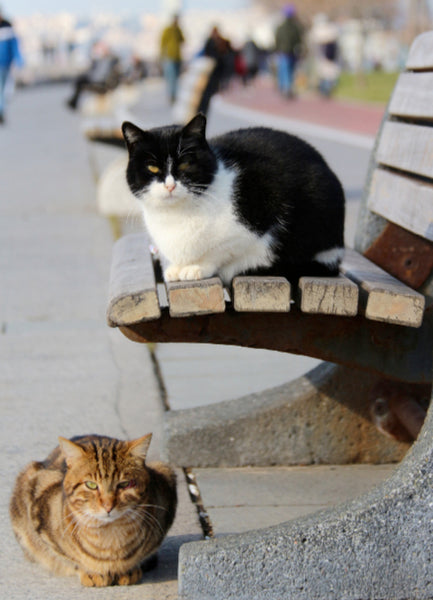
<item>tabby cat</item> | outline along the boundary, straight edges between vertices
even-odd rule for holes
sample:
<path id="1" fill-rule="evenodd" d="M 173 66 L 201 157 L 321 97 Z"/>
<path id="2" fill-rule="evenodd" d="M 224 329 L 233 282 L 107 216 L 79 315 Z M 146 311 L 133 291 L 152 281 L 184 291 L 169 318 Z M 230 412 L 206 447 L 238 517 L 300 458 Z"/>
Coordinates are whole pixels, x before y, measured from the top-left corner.
<path id="1" fill-rule="evenodd" d="M 168 465 L 161 463 L 146 464 L 145 460 L 151 439 L 151 433 L 133 441 L 122 441 L 108 437 L 93 435 L 75 437 L 70 440 L 60 437 L 59 444 L 44 462 L 33 462 L 18 476 L 10 503 L 10 512 L 15 535 L 28 557 L 59 575 L 77 574 L 84 586 L 129 585 L 141 580 L 143 562 L 157 550 L 173 521 L 177 502 L 175 473 Z"/>
<path id="2" fill-rule="evenodd" d="M 145 131 L 126 121 L 122 127 L 129 154 L 126 176 L 131 191 L 141 202 L 144 219 L 148 231 L 167 264 L 164 272 L 165 280 L 194 280 L 218 275 L 228 284 L 237 273 L 256 273 L 282 275 L 295 282 L 302 275 L 336 275 L 343 253 L 344 195 L 340 182 L 319 153 L 306 142 L 285 132 L 259 127 L 236 130 L 207 141 L 205 116 L 198 114 L 185 126 L 168 126 Z"/>

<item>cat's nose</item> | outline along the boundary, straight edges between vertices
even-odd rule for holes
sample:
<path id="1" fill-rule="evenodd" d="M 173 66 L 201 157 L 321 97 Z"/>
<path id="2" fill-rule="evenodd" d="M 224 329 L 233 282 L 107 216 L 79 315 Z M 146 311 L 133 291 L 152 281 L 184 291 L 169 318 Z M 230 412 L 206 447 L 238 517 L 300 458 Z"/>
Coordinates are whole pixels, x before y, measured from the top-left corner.
<path id="1" fill-rule="evenodd" d="M 176 185 L 173 181 L 173 183 L 165 184 L 166 189 L 171 193 L 174 189 L 175 189 Z"/>
<path id="2" fill-rule="evenodd" d="M 107 514 L 110 514 L 114 507 L 114 503 L 113 500 L 107 499 L 102 502 L 102 505 Z"/>
<path id="3" fill-rule="evenodd" d="M 167 190 L 171 193 L 176 187 L 176 183 L 173 177 L 171 176 L 169 176 L 165 181 L 165 186 Z"/>

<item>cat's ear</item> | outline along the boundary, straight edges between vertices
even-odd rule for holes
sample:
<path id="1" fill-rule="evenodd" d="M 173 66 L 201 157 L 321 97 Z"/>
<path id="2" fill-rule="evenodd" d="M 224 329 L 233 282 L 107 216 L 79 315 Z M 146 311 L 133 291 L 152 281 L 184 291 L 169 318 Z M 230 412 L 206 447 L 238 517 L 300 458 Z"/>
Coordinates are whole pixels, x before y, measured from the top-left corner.
<path id="1" fill-rule="evenodd" d="M 206 118 L 204 114 L 198 113 L 194 118 L 185 125 L 182 131 L 182 137 L 194 136 L 201 137 L 205 137 L 206 125 Z"/>
<path id="2" fill-rule="evenodd" d="M 67 464 L 69 464 L 81 458 L 85 455 L 85 451 L 82 447 L 68 439 L 61 437 L 58 438 L 60 447 L 65 457 Z"/>
<path id="3" fill-rule="evenodd" d="M 129 446 L 129 450 L 132 455 L 145 460 L 152 437 L 152 433 L 151 433 L 132 441 L 128 442 Z"/>
<path id="4" fill-rule="evenodd" d="M 144 131 L 132 123 L 130 122 L 124 122 L 122 125 L 122 132 L 127 145 L 128 150 L 131 150 L 134 145 L 138 142 L 143 139 Z"/>

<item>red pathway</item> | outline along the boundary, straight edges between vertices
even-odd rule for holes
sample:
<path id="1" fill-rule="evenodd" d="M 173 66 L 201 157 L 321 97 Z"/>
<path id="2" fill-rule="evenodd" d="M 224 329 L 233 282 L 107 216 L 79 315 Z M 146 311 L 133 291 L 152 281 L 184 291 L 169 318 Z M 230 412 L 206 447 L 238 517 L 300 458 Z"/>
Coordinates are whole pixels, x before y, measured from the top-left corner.
<path id="1" fill-rule="evenodd" d="M 262 111 L 271 114 L 290 119 L 297 120 L 359 134 L 375 136 L 380 125 L 386 106 L 373 105 L 330 99 L 325 99 L 310 93 L 301 94 L 295 99 L 285 99 L 279 94 L 273 81 L 268 77 L 261 77 L 247 87 L 236 85 L 232 87 L 223 94 L 223 98 L 232 104 L 254 110 Z"/>

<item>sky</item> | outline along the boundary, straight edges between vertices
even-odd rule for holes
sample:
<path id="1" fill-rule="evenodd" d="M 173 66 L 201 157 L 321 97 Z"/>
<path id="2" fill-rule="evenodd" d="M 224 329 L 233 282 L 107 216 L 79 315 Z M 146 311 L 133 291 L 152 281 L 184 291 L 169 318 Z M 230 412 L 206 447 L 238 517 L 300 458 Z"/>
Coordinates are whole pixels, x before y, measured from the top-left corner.
<path id="1" fill-rule="evenodd" d="M 38 13 L 47 14 L 53 14 L 61 12 L 69 12 L 77 15 L 84 16 L 101 12 L 126 15 L 147 12 L 159 12 L 172 7 L 176 8 L 180 5 L 183 11 L 190 9 L 206 9 L 233 10 L 249 4 L 248 0 L 123 0 L 119 3 L 119 0 L 0 0 L 4 14 L 10 18 Z"/>

